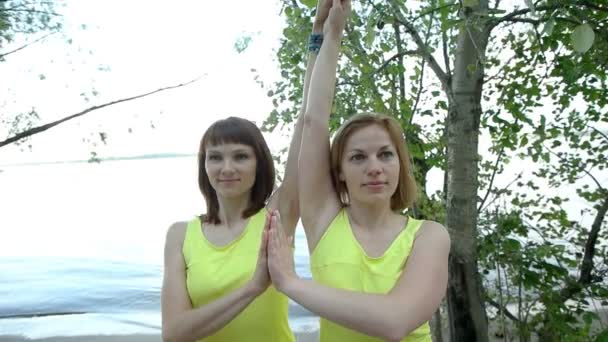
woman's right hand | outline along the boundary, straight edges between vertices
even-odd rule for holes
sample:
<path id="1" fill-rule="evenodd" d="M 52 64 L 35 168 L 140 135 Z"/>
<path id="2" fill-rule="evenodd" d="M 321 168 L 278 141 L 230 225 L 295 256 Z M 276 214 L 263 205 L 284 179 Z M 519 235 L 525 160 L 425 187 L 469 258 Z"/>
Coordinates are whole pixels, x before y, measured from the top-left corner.
<path id="1" fill-rule="evenodd" d="M 350 14 L 351 10 L 351 0 L 333 0 L 333 2 L 323 29 L 324 36 L 329 37 L 336 39 L 341 39 L 346 23 L 346 21 Z"/>
<path id="2" fill-rule="evenodd" d="M 252 289 L 256 296 L 261 294 L 267 289 L 270 284 L 270 277 L 268 269 L 268 264 L 267 249 L 269 232 L 270 222 L 271 219 L 268 213 L 266 216 L 266 220 L 262 234 L 261 242 L 255 271 L 251 280 L 250 285 Z"/>

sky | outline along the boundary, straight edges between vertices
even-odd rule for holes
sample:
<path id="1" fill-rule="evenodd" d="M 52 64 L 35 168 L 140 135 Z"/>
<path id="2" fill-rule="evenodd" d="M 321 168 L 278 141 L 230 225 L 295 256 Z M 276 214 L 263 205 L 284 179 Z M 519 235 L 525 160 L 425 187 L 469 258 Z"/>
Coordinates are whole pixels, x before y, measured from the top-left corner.
<path id="1" fill-rule="evenodd" d="M 0 90 L 8 96 L 0 101 L 4 113 L 25 112 L 35 108 L 40 116 L 40 123 L 45 123 L 82 110 L 94 105 L 182 83 L 200 77 L 198 81 L 188 86 L 97 111 L 32 137 L 32 149 L 11 146 L 0 149 L 0 164 L 60 160 L 86 159 L 93 149 L 101 156 L 120 156 L 150 153 L 195 153 L 201 136 L 211 122 L 230 115 L 242 116 L 261 124 L 273 107 L 265 91 L 255 81 L 251 69 L 256 68 L 266 85 L 279 78 L 275 57 L 283 24 L 278 1 L 186 1 L 96 0 L 78 1 L 68 0 L 57 10 L 64 15 L 63 35 L 55 35 L 8 57 L 6 62 L 0 64 Z M 239 54 L 234 47 L 236 40 L 245 36 L 252 37 L 248 50 Z M 267 137 L 277 151 L 286 146 L 285 138 L 277 134 Z M 106 146 L 94 146 L 97 132 L 106 132 L 108 137 Z M 22 39 L 5 49 L 22 45 Z M 88 103 L 82 93 L 88 94 Z M 90 95 L 94 89 L 98 96 Z"/>
<path id="2" fill-rule="evenodd" d="M 97 111 L 32 137 L 31 148 L 14 146 L 0 148 L 0 165 L 49 161 L 88 159 L 92 150 L 102 157 L 129 156 L 153 153 L 196 153 L 201 136 L 213 121 L 232 115 L 246 117 L 260 125 L 272 109 L 271 101 L 254 79 L 253 67 L 267 86 L 281 77 L 276 58 L 283 26 L 278 0 L 252 1 L 243 0 L 223 1 L 202 1 L 176 0 L 171 2 L 135 0 L 62 0 L 56 10 L 64 15 L 64 32 L 7 57 L 7 61 L 0 64 L 0 91 L 7 96 L 0 99 L 0 113 L 17 113 L 37 109 L 42 124 L 80 111 L 94 105 L 185 82 L 200 77 L 199 81 L 188 86 Z M 287 146 L 289 135 L 274 132 L 265 134 L 271 150 L 276 153 Z M 443 187 L 443 172 L 434 168 L 427 178 L 427 190 L 430 195 Z M 497 180 L 497 186 L 509 184 L 519 169 L 526 169 L 524 162 L 509 165 L 509 170 Z M 238 53 L 234 47 L 236 41 L 243 36 L 252 37 L 251 43 L 244 53 Z M 107 145 L 100 144 L 96 132 L 107 132 Z M 21 39 L 2 49 L 10 50 L 23 44 Z M 481 136 L 480 151 L 487 150 L 488 141 Z M 508 1 L 509 6 L 522 1 Z M 90 95 L 94 89 L 98 96 Z"/>

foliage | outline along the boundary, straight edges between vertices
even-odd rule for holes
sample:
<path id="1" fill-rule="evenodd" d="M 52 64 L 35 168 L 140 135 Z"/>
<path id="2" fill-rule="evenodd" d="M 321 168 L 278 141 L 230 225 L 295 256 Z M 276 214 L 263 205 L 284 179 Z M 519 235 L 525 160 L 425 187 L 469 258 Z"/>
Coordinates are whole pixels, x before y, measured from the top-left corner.
<path id="1" fill-rule="evenodd" d="M 608 118 L 606 72 L 608 65 L 608 5 L 607 1 L 525 1 L 525 7 L 513 8 L 499 2 L 477 1 L 458 2 L 442 0 L 410 3 L 368 0 L 354 3 L 353 14 L 343 46 L 336 93 L 330 126 L 333 131 L 349 116 L 362 110 L 393 114 L 403 125 L 422 192 L 417 215 L 443 222 L 445 215 L 444 191 L 427 196 L 427 179 L 428 171 L 435 169 L 446 171 L 446 117 L 453 100 L 448 92 L 455 68 L 466 68 L 471 74 L 483 67 L 484 75 L 479 106 L 483 108 L 478 132 L 490 147 L 479 151 L 478 246 L 480 271 L 484 274 L 488 314 L 493 318 L 512 321 L 523 340 L 537 334 L 546 339 L 557 336 L 567 340 L 582 340 L 595 333 L 589 329 L 597 319 L 590 297 L 608 304 L 606 273 L 607 242 L 606 213 L 608 194 L 603 183 L 608 177 Z M 311 5 L 285 0 L 283 10 L 286 25 L 277 57 L 283 78 L 267 89 L 275 107 L 264 124 L 268 130 L 294 122 L 300 100 L 306 42 L 314 10 Z M 489 33 L 488 46 L 475 64 L 456 65 L 454 57 L 461 43 L 458 39 L 460 33 L 470 34 L 473 29 Z"/>

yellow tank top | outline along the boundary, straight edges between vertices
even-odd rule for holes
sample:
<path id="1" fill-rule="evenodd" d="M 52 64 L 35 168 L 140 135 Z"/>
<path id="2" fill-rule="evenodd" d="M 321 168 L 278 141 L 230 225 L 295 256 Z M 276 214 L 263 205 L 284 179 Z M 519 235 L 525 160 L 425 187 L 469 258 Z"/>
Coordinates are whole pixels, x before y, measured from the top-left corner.
<path id="1" fill-rule="evenodd" d="M 341 210 L 331 223 L 310 256 L 311 270 L 314 280 L 321 284 L 332 287 L 368 293 L 388 293 L 394 286 L 400 277 L 412 248 L 414 238 L 423 221 L 409 218 L 405 227 L 381 257 L 369 257 L 353 235 L 346 210 Z M 328 320 L 321 318 L 320 323 L 320 342 L 339 342 L 343 341 L 356 342 L 379 342 L 383 340 L 347 328 Z M 430 325 L 426 322 L 401 341 L 410 342 L 431 342 Z"/>
<path id="2" fill-rule="evenodd" d="M 209 242 L 202 232 L 201 221 L 197 218 L 188 223 L 182 251 L 184 256 L 186 266 L 187 288 L 191 302 L 194 308 L 202 306 L 229 293 L 242 286 L 251 279 L 256 266 L 263 228 L 265 221 L 265 208 L 251 217 L 241 235 L 228 245 L 219 247 Z M 295 340 L 288 324 L 288 298 L 271 286 L 259 296 L 229 323 L 213 335 L 198 341 L 213 342 L 254 341 L 271 341 L 282 342 Z"/>

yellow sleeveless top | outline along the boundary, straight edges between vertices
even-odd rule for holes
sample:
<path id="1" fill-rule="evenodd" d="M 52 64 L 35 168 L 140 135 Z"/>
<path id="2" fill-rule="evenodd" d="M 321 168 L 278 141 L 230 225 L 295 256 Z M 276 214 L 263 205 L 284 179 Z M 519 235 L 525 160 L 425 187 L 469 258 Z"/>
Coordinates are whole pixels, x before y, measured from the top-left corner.
<path id="1" fill-rule="evenodd" d="M 226 246 L 219 247 L 208 241 L 202 232 L 201 222 L 199 218 L 194 219 L 188 223 L 182 250 L 186 266 L 187 288 L 190 299 L 194 308 L 200 307 L 229 293 L 244 285 L 252 276 L 256 267 L 264 224 L 266 210 L 262 209 L 256 214 L 250 217 L 249 221 L 240 236 Z M 288 324 L 288 298 L 271 286 L 252 302 L 228 324 L 214 334 L 198 341 L 210 342 L 267 341 L 283 342 L 295 340 Z"/>
<path id="2" fill-rule="evenodd" d="M 330 224 L 313 251 L 310 258 L 312 276 L 315 281 L 326 286 L 368 293 L 388 293 L 394 286 L 400 277 L 412 248 L 414 238 L 423 221 L 408 218 L 406 227 L 399 234 L 381 257 L 369 257 L 356 239 L 352 231 L 346 210 L 342 209 Z M 383 340 L 347 328 L 328 320 L 320 318 L 320 342 L 374 342 Z M 431 342 L 430 325 L 426 322 L 401 341 L 407 342 Z"/>

